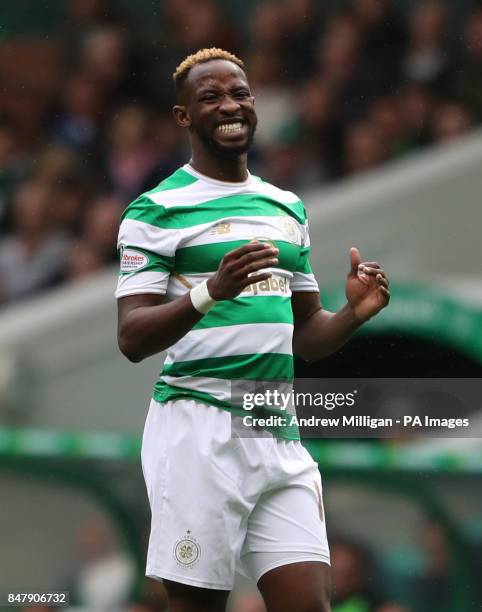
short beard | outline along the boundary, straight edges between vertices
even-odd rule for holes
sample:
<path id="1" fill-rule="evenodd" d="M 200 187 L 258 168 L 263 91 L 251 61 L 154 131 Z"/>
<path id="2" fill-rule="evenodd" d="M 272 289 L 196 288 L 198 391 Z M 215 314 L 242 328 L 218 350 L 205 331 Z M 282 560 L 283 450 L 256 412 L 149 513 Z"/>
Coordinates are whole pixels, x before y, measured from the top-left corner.
<path id="1" fill-rule="evenodd" d="M 225 147 L 221 145 L 216 141 L 206 134 L 198 130 L 193 126 L 191 126 L 192 131 L 194 131 L 207 149 L 212 153 L 215 158 L 223 160 L 233 160 L 248 152 L 252 145 L 256 128 L 256 124 L 255 124 L 249 134 L 245 145 L 238 147 Z"/>

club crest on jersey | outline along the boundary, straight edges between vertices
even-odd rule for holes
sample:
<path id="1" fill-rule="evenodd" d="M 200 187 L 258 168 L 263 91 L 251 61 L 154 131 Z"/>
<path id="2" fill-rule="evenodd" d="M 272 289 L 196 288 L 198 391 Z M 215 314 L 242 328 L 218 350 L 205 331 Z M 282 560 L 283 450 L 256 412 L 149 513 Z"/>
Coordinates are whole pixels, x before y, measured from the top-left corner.
<path id="1" fill-rule="evenodd" d="M 120 268 L 121 272 L 127 273 L 140 270 L 147 266 L 149 263 L 149 258 L 144 253 L 125 247 L 121 247 L 121 261 Z"/>
<path id="2" fill-rule="evenodd" d="M 196 564 L 199 559 L 201 553 L 201 549 L 196 539 L 191 535 L 191 531 L 187 529 L 186 535 L 175 543 L 174 548 L 174 557 L 179 567 L 187 568 L 192 567 Z"/>
<path id="3" fill-rule="evenodd" d="M 298 228 L 294 220 L 290 218 L 287 218 L 282 221 L 281 225 L 281 229 L 288 241 L 292 243 L 299 244 L 300 238 L 300 233 Z"/>

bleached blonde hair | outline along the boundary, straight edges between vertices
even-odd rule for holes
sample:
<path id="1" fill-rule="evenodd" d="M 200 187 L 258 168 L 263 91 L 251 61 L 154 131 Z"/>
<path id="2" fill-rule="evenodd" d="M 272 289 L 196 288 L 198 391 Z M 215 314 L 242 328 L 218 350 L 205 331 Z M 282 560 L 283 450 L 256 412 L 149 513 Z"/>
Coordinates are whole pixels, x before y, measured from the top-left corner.
<path id="1" fill-rule="evenodd" d="M 213 47 L 201 49 L 185 58 L 177 67 L 172 76 L 178 94 L 191 68 L 195 65 L 212 60 L 220 59 L 229 61 L 244 69 L 244 62 L 234 54 L 220 48 Z"/>

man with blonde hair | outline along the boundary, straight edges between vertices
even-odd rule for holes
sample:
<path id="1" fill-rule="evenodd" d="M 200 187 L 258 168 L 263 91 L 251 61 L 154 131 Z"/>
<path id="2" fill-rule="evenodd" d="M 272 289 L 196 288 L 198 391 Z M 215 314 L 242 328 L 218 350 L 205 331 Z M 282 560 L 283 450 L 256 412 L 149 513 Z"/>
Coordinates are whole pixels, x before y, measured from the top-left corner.
<path id="1" fill-rule="evenodd" d="M 256 580 L 269 612 L 326 612 L 330 610 L 330 571 L 320 475 L 316 465 L 299 441 L 299 431 L 281 411 L 262 405 L 256 414 L 278 416 L 276 425 L 248 432 L 242 422 L 248 412 L 238 400 L 242 391 L 261 385 L 291 385 L 293 378 L 293 350 L 307 360 L 317 360 L 342 346 L 359 326 L 389 303 L 386 275 L 376 262 L 362 263 L 357 249 L 351 249 L 346 305 L 335 314 L 321 308 L 317 284 L 309 263 L 310 245 L 304 205 L 298 197 L 252 176 L 247 169 L 247 154 L 257 123 L 254 102 L 241 59 L 221 49 L 204 49 L 185 59 L 173 74 L 179 103 L 173 108 L 175 121 L 190 134 L 192 159 L 162 183 L 133 202 L 124 213 L 119 234 L 121 270 L 117 292 L 119 317 L 118 337 L 120 349 L 132 362 L 168 350 L 149 410 L 143 437 L 142 462 L 152 514 L 146 575 L 165 581 L 171 612 L 223 611 L 237 570 Z"/>

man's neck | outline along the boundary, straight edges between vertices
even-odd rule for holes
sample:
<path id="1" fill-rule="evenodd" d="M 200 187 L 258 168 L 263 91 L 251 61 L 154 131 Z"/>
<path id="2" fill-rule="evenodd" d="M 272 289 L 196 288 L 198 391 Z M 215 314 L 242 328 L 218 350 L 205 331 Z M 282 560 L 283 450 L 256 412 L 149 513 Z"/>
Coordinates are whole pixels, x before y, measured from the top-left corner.
<path id="1" fill-rule="evenodd" d="M 243 154 L 233 159 L 222 159 L 205 156 L 196 155 L 194 150 L 189 164 L 196 170 L 202 174 L 213 179 L 226 182 L 242 182 L 248 180 L 247 161 L 247 154 Z"/>

